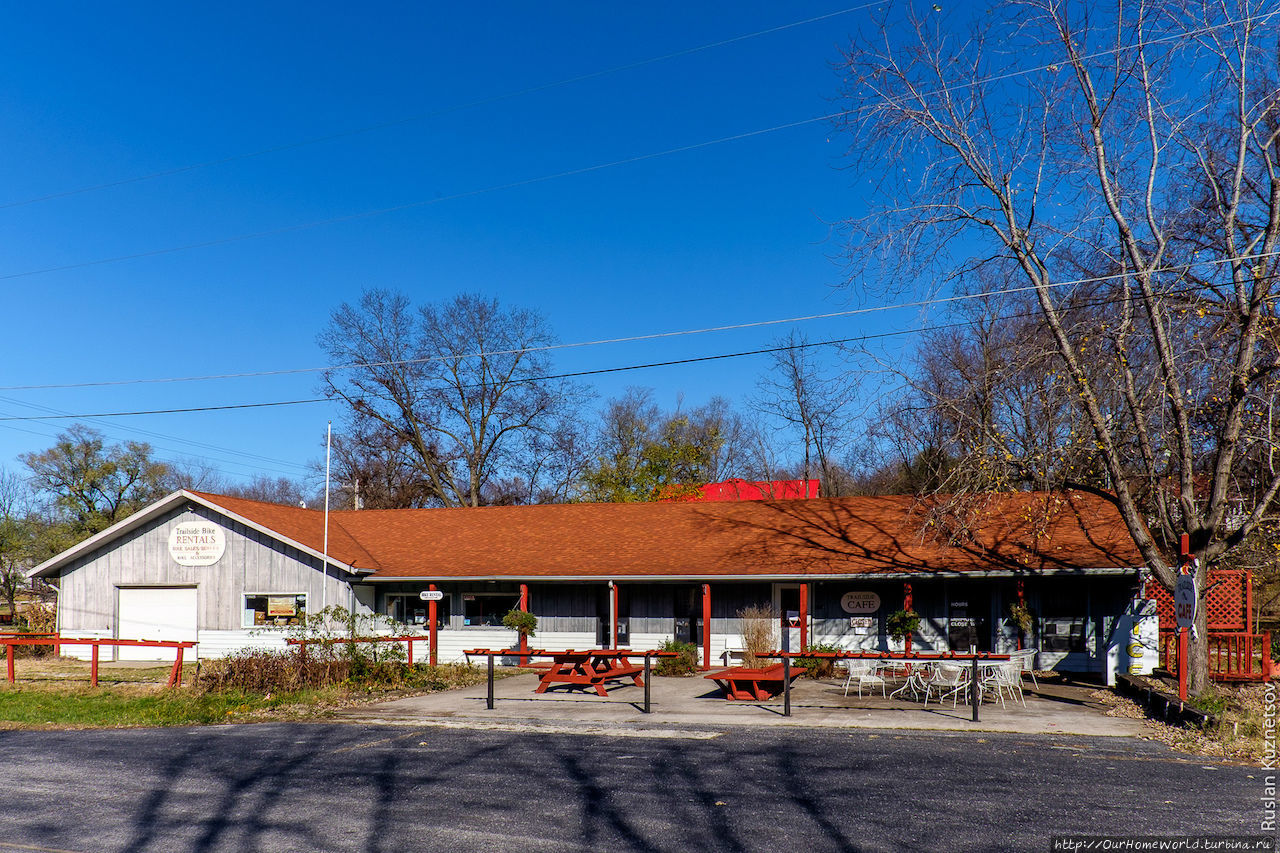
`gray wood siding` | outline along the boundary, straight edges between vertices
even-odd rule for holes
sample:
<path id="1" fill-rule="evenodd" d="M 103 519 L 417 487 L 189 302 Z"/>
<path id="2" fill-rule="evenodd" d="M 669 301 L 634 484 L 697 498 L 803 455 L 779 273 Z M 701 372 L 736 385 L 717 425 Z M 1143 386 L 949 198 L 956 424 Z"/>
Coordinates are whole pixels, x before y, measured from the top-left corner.
<path id="1" fill-rule="evenodd" d="M 326 586 L 321 583 L 320 561 L 205 508 L 193 504 L 160 517 L 151 524 L 122 536 L 79 558 L 60 575 L 59 626 L 66 631 L 115 631 L 117 587 L 122 586 L 197 586 L 198 627 L 202 630 L 241 630 L 244 592 L 306 593 L 308 612 L 318 612 L 327 594 L 328 605 L 351 606 L 350 587 L 339 571 L 332 568 Z M 226 550 L 218 562 L 208 567 L 183 567 L 173 560 L 168 549 L 168 536 L 176 524 L 199 520 L 216 523 L 226 532 Z"/>

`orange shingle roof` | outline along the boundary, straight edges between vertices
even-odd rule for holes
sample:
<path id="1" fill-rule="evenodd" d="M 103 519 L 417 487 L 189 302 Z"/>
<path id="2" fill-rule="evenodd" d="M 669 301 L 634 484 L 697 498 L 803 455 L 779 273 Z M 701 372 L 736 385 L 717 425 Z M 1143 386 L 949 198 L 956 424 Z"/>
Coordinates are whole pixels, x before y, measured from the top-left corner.
<path id="1" fill-rule="evenodd" d="M 375 570 L 371 578 L 568 577 L 794 576 L 992 570 L 1037 571 L 1135 567 L 1142 562 L 1115 508 L 1105 500 L 1083 493 L 1017 493 L 981 497 L 955 506 L 903 496 L 708 503 L 565 504 L 506 507 L 340 511 L 330 512 L 330 555 L 352 566 Z M 201 493 L 203 499 L 315 550 L 322 548 L 324 512 Z"/>

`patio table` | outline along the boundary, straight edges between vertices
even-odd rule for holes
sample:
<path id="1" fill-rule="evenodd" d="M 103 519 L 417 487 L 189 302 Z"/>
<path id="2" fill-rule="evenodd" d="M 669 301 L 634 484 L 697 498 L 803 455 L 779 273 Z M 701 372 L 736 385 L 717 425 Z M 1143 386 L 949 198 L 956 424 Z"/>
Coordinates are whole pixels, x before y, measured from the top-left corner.
<path id="1" fill-rule="evenodd" d="M 643 667 L 630 663 L 629 656 L 633 653 L 628 650 L 614 650 L 596 649 L 583 651 L 571 650 L 554 653 L 550 668 L 541 675 L 535 693 L 542 694 L 552 686 L 563 684 L 585 688 L 591 686 L 601 697 L 608 697 L 606 682 L 631 678 L 634 685 L 644 687 Z"/>
<path id="2" fill-rule="evenodd" d="M 932 661 L 911 661 L 899 659 L 890 659 L 884 663 L 897 671 L 906 673 L 906 679 L 900 687 L 889 694 L 889 698 L 893 698 L 908 692 L 913 700 L 927 694 L 927 682 L 932 672 Z"/>

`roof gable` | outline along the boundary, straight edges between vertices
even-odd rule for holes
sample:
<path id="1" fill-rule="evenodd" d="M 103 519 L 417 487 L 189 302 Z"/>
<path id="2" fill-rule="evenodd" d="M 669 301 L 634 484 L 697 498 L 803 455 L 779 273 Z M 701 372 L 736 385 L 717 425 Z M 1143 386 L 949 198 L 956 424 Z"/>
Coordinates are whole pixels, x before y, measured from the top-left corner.
<path id="1" fill-rule="evenodd" d="M 239 522 L 276 540 L 323 560 L 323 518 L 315 519 L 316 511 L 301 509 L 207 493 L 180 490 L 170 494 L 35 567 L 27 573 L 28 577 L 53 575 L 79 557 L 98 549 L 188 503 L 200 506 Z M 366 551 L 346 532 L 331 524 L 330 535 L 331 547 L 336 541 L 338 548 L 330 547 L 329 562 L 354 571 L 374 571 L 376 567 Z"/>

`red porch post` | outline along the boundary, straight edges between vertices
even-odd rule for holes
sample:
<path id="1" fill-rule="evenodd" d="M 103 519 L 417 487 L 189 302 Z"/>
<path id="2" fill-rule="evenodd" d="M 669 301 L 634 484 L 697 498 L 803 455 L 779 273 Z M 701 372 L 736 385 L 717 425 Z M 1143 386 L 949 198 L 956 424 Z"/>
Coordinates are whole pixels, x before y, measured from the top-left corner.
<path id="1" fill-rule="evenodd" d="M 519 607 L 522 612 L 529 612 L 529 590 L 527 584 L 522 583 L 520 586 L 520 594 Z M 526 634 L 521 633 L 520 638 L 520 650 L 522 653 L 520 660 L 520 666 L 524 667 L 528 665 L 528 659 L 527 654 L 523 654 L 528 652 L 528 638 Z"/>
<path id="2" fill-rule="evenodd" d="M 799 609 L 800 631 L 800 651 L 803 652 L 807 649 L 808 641 L 809 583 L 802 583 L 799 587 Z"/>
<path id="3" fill-rule="evenodd" d="M 913 592 L 911 582 L 904 582 L 904 598 L 903 609 L 909 611 L 913 611 Z M 904 640 L 904 652 L 908 654 L 912 652 L 912 638 L 909 633 Z"/>
<path id="4" fill-rule="evenodd" d="M 429 665 L 433 667 L 437 665 L 438 644 L 437 629 L 437 621 L 438 615 L 437 602 L 431 599 L 428 603 L 429 635 Z M 428 590 L 432 591 L 436 591 L 438 587 L 434 584 L 429 584 Z"/>
<path id="5" fill-rule="evenodd" d="M 1025 589 L 1025 581 L 1019 578 L 1016 583 L 1017 591 L 1017 601 L 1020 607 L 1026 608 Z M 1023 649 L 1023 633 L 1021 627 L 1017 625 L 1016 638 L 1016 647 L 1019 651 Z"/>
<path id="6" fill-rule="evenodd" d="M 711 601 L 710 584 L 702 584 L 702 617 L 703 627 L 702 634 L 703 656 L 703 670 L 709 670 L 711 666 Z"/>

